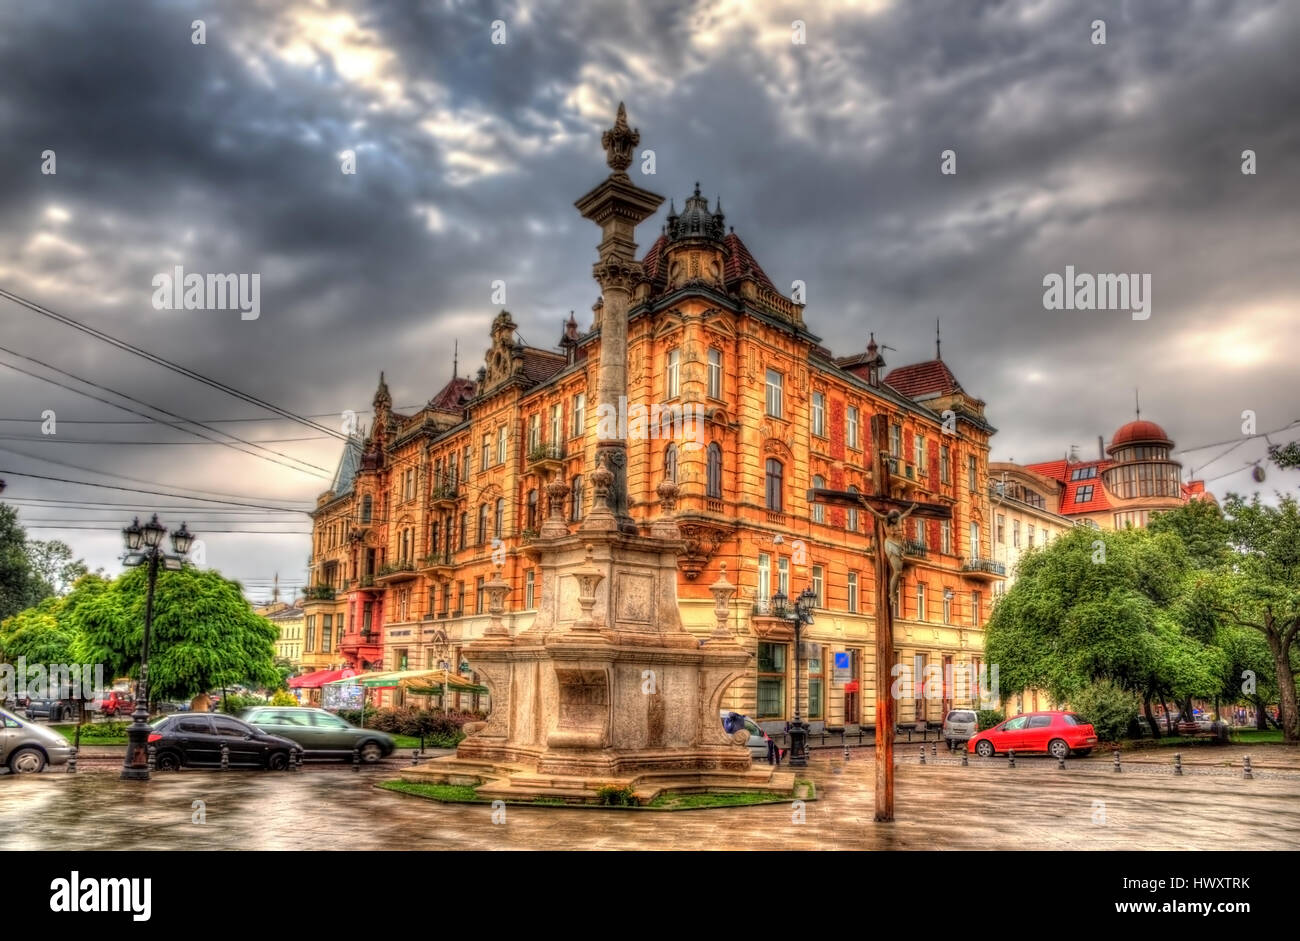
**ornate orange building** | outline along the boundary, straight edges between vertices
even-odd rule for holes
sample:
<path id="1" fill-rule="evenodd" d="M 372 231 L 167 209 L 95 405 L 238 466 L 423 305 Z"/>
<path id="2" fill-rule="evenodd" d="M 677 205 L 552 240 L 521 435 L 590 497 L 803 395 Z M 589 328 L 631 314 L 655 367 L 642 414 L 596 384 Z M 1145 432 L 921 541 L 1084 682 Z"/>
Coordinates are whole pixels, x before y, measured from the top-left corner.
<path id="1" fill-rule="evenodd" d="M 498 563 L 511 587 L 505 624 L 515 633 L 531 624 L 542 581 L 525 548 L 550 513 L 573 525 L 590 509 L 592 494 L 585 482 L 600 436 L 626 436 L 629 515 L 643 528 L 659 511 L 658 485 L 668 476 L 680 485 L 676 511 L 685 544 L 678 560 L 682 620 L 704 638 L 716 625 L 709 588 L 723 564 L 736 591 L 732 627 L 753 656 L 752 675 L 732 689 L 733 707 L 764 722 L 793 716 L 795 654 L 790 623 L 773 616 L 770 601 L 779 590 L 791 598 L 808 586 L 818 595 L 815 623 L 804 631 L 803 716 L 834 727 L 874 721 L 874 591 L 869 513 L 809 504 L 805 494 L 817 487 L 870 492 L 869 426 L 873 414 L 888 415 L 892 491 L 952 506 L 952 522 L 911 522 L 896 625 L 896 662 L 910 669 L 979 665 L 993 586 L 1004 574 L 993 558 L 987 468 L 989 437 L 983 402 L 965 392 L 941 358 L 887 372 L 873 337 L 863 353 L 838 358 L 809 330 L 804 305 L 780 290 L 697 187 L 680 212 L 670 206 L 661 233 L 641 258 L 628 317 L 628 408 L 600 416 L 593 400 L 601 352 L 601 306 L 585 331 L 570 313 L 555 351 L 523 346 L 508 311 L 498 313 L 477 379 L 453 378 L 414 414 L 398 414 L 382 374 L 368 435 L 347 444 L 333 488 L 317 500 L 306 610 L 309 637 L 325 638 L 351 666 L 393 669 L 459 665 L 461 644 L 481 636 L 489 620 L 484 586 Z M 969 704 L 966 687 L 936 686 L 922 699 L 920 686 L 903 686 L 899 721 L 940 720 L 948 703 Z"/>

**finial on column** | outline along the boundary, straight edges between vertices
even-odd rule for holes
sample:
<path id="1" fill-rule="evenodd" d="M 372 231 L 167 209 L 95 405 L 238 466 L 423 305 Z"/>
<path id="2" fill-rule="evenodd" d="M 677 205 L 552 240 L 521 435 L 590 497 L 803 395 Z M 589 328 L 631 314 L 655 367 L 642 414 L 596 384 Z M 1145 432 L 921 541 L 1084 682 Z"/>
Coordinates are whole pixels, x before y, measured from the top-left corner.
<path id="1" fill-rule="evenodd" d="M 606 150 L 608 166 L 617 174 L 625 175 L 632 160 L 632 151 L 640 142 L 639 130 L 629 127 L 624 103 L 620 102 L 618 108 L 615 124 L 602 135 L 602 147 Z"/>

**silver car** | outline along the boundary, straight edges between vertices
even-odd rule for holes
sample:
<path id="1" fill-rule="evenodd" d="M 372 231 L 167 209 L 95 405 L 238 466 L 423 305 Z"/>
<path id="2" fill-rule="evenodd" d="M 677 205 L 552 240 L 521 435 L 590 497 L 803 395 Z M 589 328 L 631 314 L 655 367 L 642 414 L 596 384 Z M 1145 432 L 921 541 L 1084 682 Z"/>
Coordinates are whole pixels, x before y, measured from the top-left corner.
<path id="1" fill-rule="evenodd" d="M 950 709 L 944 720 L 942 732 L 947 747 L 951 750 L 965 743 L 975 735 L 978 730 L 978 718 L 974 709 Z"/>
<path id="2" fill-rule="evenodd" d="M 66 763 L 70 756 L 72 747 L 61 734 L 30 720 L 21 719 L 6 710 L 0 709 L 0 765 L 7 766 L 13 774 L 41 772 L 48 764 L 57 765 Z"/>

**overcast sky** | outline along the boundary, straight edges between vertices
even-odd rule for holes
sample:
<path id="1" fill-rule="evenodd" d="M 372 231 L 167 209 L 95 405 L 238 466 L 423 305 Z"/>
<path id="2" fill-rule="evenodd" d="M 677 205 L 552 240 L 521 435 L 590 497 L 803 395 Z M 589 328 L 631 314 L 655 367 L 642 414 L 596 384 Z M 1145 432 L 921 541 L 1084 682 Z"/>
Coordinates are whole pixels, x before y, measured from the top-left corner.
<path id="1" fill-rule="evenodd" d="M 1197 469 L 1239 441 L 1247 408 L 1262 433 L 1300 420 L 1297 196 L 1300 192 L 1300 4 L 1289 2 L 896 2 L 322 3 L 89 2 L 0 5 L 0 286 L 287 409 L 337 426 L 343 409 L 366 409 L 383 368 L 398 408 L 426 402 L 450 376 L 452 340 L 460 341 L 462 375 L 473 375 L 488 344 L 492 280 L 507 282 L 507 305 L 529 345 L 552 346 L 571 308 L 585 329 L 598 290 L 590 274 L 599 232 L 571 204 L 607 173 L 598 139 L 623 99 L 658 172 L 636 182 L 681 204 L 697 179 L 778 286 L 807 282 L 806 322 L 838 355 L 862 350 L 873 329 L 891 366 L 932 358 L 936 318 L 942 322 L 943 356 L 995 425 L 994 459 L 1056 459 L 1076 444 L 1085 458 L 1132 415 L 1138 386 L 1144 417 L 1161 423 L 1182 448 L 1224 442 L 1180 457 Z M 285 466 L 204 442 L 12 369 L 11 365 L 119 403 L 117 397 L 0 351 L 0 470 L 35 538 L 63 538 L 93 565 L 119 571 L 120 525 L 158 507 L 172 526 L 184 519 L 205 538 L 206 560 L 265 598 L 274 572 L 289 586 L 304 582 L 309 526 L 302 514 L 226 513 L 220 505 L 16 476 L 18 472 L 291 508 L 309 506 L 338 461 L 339 442 L 282 419 L 215 426 L 312 464 Z M 192 420 L 267 419 L 267 413 L 0 299 L 0 346 Z M 238 311 L 154 310 L 152 279 L 173 270 L 260 274 L 260 317 L 243 321 Z M 1119 311 L 1044 310 L 1043 277 L 1071 266 L 1082 272 L 1150 274 L 1150 319 Z M 1266 444 L 1244 442 L 1204 470 L 1211 491 L 1292 489 L 1300 479 L 1271 469 L 1262 488 L 1248 479 Z M 667 208 L 639 229 L 643 249 L 656 237 Z M 1240 172 L 1245 149 L 1256 152 L 1257 174 Z M 940 173 L 941 152 L 952 149 L 957 173 Z M 55 411 L 55 435 L 40 434 L 43 411 Z M 792 21 L 806 22 L 806 44 L 792 43 Z M 343 151 L 356 152 L 356 174 L 340 171 Z M 1092 43 L 1094 18 L 1105 20 L 1106 44 Z M 221 533 L 226 529 L 284 530 L 291 535 Z M 193 43 L 193 20 L 204 20 L 206 44 Z M 42 173 L 44 151 L 55 151 L 55 174 Z M 97 511 L 75 501 L 122 503 Z"/>

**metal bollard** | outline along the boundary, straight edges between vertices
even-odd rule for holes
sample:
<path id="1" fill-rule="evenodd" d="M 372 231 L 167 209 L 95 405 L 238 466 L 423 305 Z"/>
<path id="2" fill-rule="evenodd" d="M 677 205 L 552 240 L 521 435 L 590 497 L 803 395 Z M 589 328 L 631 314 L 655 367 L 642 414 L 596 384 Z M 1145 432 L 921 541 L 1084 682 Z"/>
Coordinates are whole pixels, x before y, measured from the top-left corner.
<path id="1" fill-rule="evenodd" d="M 223 771 L 229 770 L 229 748 L 224 742 L 221 747 L 220 766 Z"/>
<path id="2" fill-rule="evenodd" d="M 924 745 L 920 746 L 920 764 L 926 764 L 926 755 Z"/>
<path id="3" fill-rule="evenodd" d="M 302 749 L 296 748 L 291 751 L 291 770 L 296 771 L 301 771 L 302 767 Z"/>
<path id="4" fill-rule="evenodd" d="M 964 766 L 968 766 L 968 751 L 966 748 L 962 748 L 961 765 Z"/>
<path id="5" fill-rule="evenodd" d="M 147 749 L 147 764 L 149 772 L 151 773 L 156 772 L 157 746 L 150 744 Z"/>
<path id="6" fill-rule="evenodd" d="M 1007 756 L 1008 758 L 1008 768 L 1015 768 L 1015 756 L 1013 748 L 1012 750 L 1008 750 Z"/>
<path id="7" fill-rule="evenodd" d="M 936 742 L 932 743 L 931 748 L 931 753 L 932 757 L 937 757 L 937 739 Z"/>
<path id="8" fill-rule="evenodd" d="M 1113 750 L 1113 771 L 1116 773 L 1121 773 L 1121 765 L 1120 752 L 1118 748 Z"/>
<path id="9" fill-rule="evenodd" d="M 848 747 L 846 741 L 843 746 L 843 758 L 846 763 L 850 760 L 850 755 Z"/>
<path id="10" fill-rule="evenodd" d="M 1183 773 L 1181 755 L 1180 753 L 1175 753 L 1174 758 L 1174 774 L 1180 777 Z"/>
<path id="11" fill-rule="evenodd" d="M 67 773 L 76 773 L 77 769 L 77 758 L 78 748 L 74 745 L 70 751 L 67 767 Z"/>
<path id="12" fill-rule="evenodd" d="M 360 771 L 360 751 L 359 747 L 355 747 L 353 751 L 352 765 L 352 769 L 355 773 Z"/>
<path id="13" fill-rule="evenodd" d="M 1249 755 L 1243 757 L 1243 779 L 1253 779 L 1253 772 Z"/>
<path id="14" fill-rule="evenodd" d="M 413 750 L 411 757 L 411 765 L 414 766 L 418 765 L 419 757 L 419 750 Z"/>
<path id="15" fill-rule="evenodd" d="M 1058 756 L 1058 770 L 1065 770 L 1066 766 L 1065 756 Z"/>

